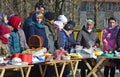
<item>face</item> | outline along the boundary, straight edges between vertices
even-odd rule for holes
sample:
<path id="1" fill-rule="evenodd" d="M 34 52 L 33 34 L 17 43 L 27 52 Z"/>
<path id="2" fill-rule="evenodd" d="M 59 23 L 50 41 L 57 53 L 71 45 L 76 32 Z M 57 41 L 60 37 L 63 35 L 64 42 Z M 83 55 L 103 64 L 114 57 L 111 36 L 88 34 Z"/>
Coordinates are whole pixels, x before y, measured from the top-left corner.
<path id="1" fill-rule="evenodd" d="M 44 13 L 44 8 L 42 6 L 40 9 L 41 13 Z"/>
<path id="2" fill-rule="evenodd" d="M 92 30 L 93 26 L 93 24 L 89 22 L 88 22 L 86 27 L 88 31 L 89 30 Z"/>
<path id="3" fill-rule="evenodd" d="M 21 21 L 18 26 L 18 30 L 21 26 Z"/>
<path id="4" fill-rule="evenodd" d="M 70 30 L 68 31 L 69 35 L 72 34 L 73 30 Z"/>
<path id="5" fill-rule="evenodd" d="M 68 22 L 64 22 L 63 25 L 66 25 L 67 23 Z"/>
<path id="6" fill-rule="evenodd" d="M 53 24 L 54 22 L 54 20 L 51 20 L 50 23 Z"/>
<path id="7" fill-rule="evenodd" d="M 114 20 L 110 20 L 109 22 L 109 26 L 112 27 L 114 27 L 116 25 L 116 21 Z"/>
<path id="8" fill-rule="evenodd" d="M 5 23 L 8 23 L 7 15 L 3 15 L 5 16 L 3 18 Z"/>
<path id="9" fill-rule="evenodd" d="M 10 33 L 8 33 L 4 35 L 3 36 L 8 39 L 10 37 Z"/>
<path id="10" fill-rule="evenodd" d="M 39 10 L 39 8 L 36 8 L 36 11 L 41 11 L 39 12 L 44 13 L 44 9 L 45 10 L 42 6 Z"/>
<path id="11" fill-rule="evenodd" d="M 43 19 L 39 17 L 36 18 L 38 19 L 36 19 L 38 23 L 41 23 Z"/>

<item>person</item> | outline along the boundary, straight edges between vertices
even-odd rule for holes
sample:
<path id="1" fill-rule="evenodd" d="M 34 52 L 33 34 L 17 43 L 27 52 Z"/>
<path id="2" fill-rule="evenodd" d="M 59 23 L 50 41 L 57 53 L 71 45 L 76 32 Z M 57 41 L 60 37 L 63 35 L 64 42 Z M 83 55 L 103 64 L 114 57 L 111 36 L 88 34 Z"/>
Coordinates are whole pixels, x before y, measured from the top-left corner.
<path id="1" fill-rule="evenodd" d="M 82 30 L 79 31 L 77 36 L 76 41 L 78 45 L 83 46 L 83 48 L 88 48 L 89 49 L 90 48 L 90 44 L 88 43 L 92 42 L 93 44 L 93 46 L 91 47 L 95 48 L 100 46 L 100 42 L 96 33 L 93 29 L 94 25 L 94 21 L 90 19 L 88 19 L 85 26 L 83 26 Z M 86 77 L 86 69 L 88 69 L 84 62 L 80 61 L 82 62 L 79 62 L 79 67 L 81 70 L 81 77 Z M 90 60 L 87 61 L 92 65 Z M 76 47 L 77 47 L 77 46 L 76 45 Z M 88 71 L 89 73 L 89 70 Z"/>
<path id="2" fill-rule="evenodd" d="M 116 40 L 118 31 L 119 31 L 119 25 L 118 27 L 117 22 L 115 18 L 114 17 L 110 17 L 108 20 L 108 27 L 103 30 L 102 39 L 103 46 L 103 50 L 104 52 L 110 54 L 108 53 L 112 53 L 116 50 L 117 46 Z M 109 77 L 109 73 L 110 75 L 110 77 L 114 77 L 115 73 L 115 69 L 116 63 L 115 64 L 114 60 L 109 60 L 109 61 L 105 63 L 104 71 L 104 75 L 105 77 Z"/>
<path id="3" fill-rule="evenodd" d="M 0 23 L 5 24 L 3 25 L 8 26 L 8 20 L 7 16 L 8 18 L 7 14 L 0 13 Z"/>
<path id="4" fill-rule="evenodd" d="M 19 27 L 21 28 L 19 28 L 17 33 L 19 37 L 20 42 L 21 50 L 22 51 L 26 50 L 28 48 L 26 40 L 25 34 L 21 26 Z"/>
<path id="5" fill-rule="evenodd" d="M 69 39 L 70 39 L 70 35 L 73 31 L 74 27 L 74 25 L 70 23 L 67 23 L 64 28 L 60 31 L 58 32 L 57 39 L 57 45 L 58 49 L 67 51 L 67 53 L 71 52 L 69 51 L 71 48 L 70 49 L 71 45 Z M 63 77 L 71 77 L 70 68 L 67 64 L 66 66 L 63 74 Z M 59 66 L 59 68 L 60 68 L 60 67 Z"/>
<path id="6" fill-rule="evenodd" d="M 42 2 L 38 2 L 35 4 L 34 11 L 30 12 L 30 16 L 31 15 L 35 12 L 38 12 L 39 11 L 44 14 L 45 10 L 44 3 Z"/>
<path id="7" fill-rule="evenodd" d="M 56 34 L 57 33 L 63 29 L 64 27 L 64 26 L 63 22 L 59 21 L 54 21 L 54 23 L 53 23 L 55 27 L 56 32 L 55 30 Z"/>
<path id="8" fill-rule="evenodd" d="M 5 56 L 6 57 L 11 56 L 9 46 L 9 40 L 11 29 L 8 27 L 2 24 L 0 24 L 0 54 L 1 56 Z"/>
<path id="9" fill-rule="evenodd" d="M 40 12 L 36 12 L 33 14 L 32 21 L 30 24 L 30 26 L 28 26 L 28 33 L 30 36 L 30 37 L 34 35 L 38 35 L 42 37 L 43 39 L 43 46 L 41 46 L 47 49 L 48 49 L 48 39 L 46 34 L 45 27 L 43 20 L 44 17 L 42 13 Z"/>
<path id="10" fill-rule="evenodd" d="M 49 11 L 44 14 L 45 19 L 44 17 L 45 30 L 47 34 L 48 42 L 48 52 L 53 53 L 55 49 L 54 44 L 55 41 L 57 37 L 56 35 L 57 35 L 55 31 L 55 26 L 53 25 L 55 18 L 56 17 L 54 12 L 51 12 Z"/>
<path id="11" fill-rule="evenodd" d="M 4 59 L 10 58 L 12 55 L 10 51 L 9 44 L 9 39 L 11 31 L 11 30 L 12 29 L 7 26 L 3 24 L 0 24 L 0 56 L 2 56 L 6 58 Z M 9 71 L 6 71 L 5 77 L 20 77 L 22 76 L 18 73 L 20 72 L 13 71 L 7 70 Z"/>
<path id="12" fill-rule="evenodd" d="M 69 49 L 69 41 L 70 35 L 73 31 L 74 27 L 72 24 L 69 23 L 65 25 L 64 29 L 63 29 L 58 33 L 57 37 L 57 41 L 58 49 L 62 47 L 63 49 L 68 51 Z"/>
<path id="13" fill-rule="evenodd" d="M 68 20 L 66 16 L 64 15 L 59 15 L 57 19 L 59 21 L 61 21 L 65 26 L 67 24 Z"/>
<path id="14" fill-rule="evenodd" d="M 23 37 L 19 36 L 18 29 L 20 28 L 22 19 L 17 15 L 14 15 L 9 19 L 8 24 L 13 27 L 13 29 L 11 33 L 10 32 L 9 45 L 11 54 L 17 53 L 21 53 L 23 51 L 21 50 L 25 48 L 22 48 L 20 42 L 24 42 L 23 43 L 25 42 L 19 39 Z M 23 40 L 25 40 L 24 38 Z"/>
<path id="15" fill-rule="evenodd" d="M 74 34 L 74 30 L 70 35 L 70 39 L 69 39 L 71 46 L 70 44 L 71 48 L 70 46 L 71 50 L 70 48 L 70 53 L 75 53 L 76 51 L 75 50 L 75 46 L 76 48 L 77 42 L 75 40 Z M 76 26 L 75 22 L 73 20 L 69 20 L 71 21 L 66 22 L 71 24 L 75 27 Z"/>
<path id="16" fill-rule="evenodd" d="M 23 30 L 25 34 L 26 38 L 28 44 L 28 40 L 27 39 L 29 39 L 30 35 L 28 35 L 28 27 L 30 26 L 30 22 L 32 22 L 32 17 L 34 13 L 39 11 L 44 14 L 44 12 L 45 8 L 43 3 L 41 2 L 37 2 L 35 6 L 35 10 L 31 12 L 30 13 L 30 14 L 25 20 L 23 24 Z"/>

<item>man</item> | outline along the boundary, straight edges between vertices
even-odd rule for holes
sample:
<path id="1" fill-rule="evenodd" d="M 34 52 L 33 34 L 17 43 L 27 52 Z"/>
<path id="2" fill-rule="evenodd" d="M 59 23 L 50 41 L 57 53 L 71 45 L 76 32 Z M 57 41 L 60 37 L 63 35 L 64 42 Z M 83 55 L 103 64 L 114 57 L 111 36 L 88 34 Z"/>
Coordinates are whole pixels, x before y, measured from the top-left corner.
<path id="1" fill-rule="evenodd" d="M 46 31 L 49 44 L 48 45 L 48 52 L 53 53 L 55 49 L 54 44 L 54 42 L 56 39 L 55 27 L 54 27 L 53 23 L 55 19 L 55 13 L 53 12 L 46 12 L 44 15 L 45 18 L 44 21 Z"/>

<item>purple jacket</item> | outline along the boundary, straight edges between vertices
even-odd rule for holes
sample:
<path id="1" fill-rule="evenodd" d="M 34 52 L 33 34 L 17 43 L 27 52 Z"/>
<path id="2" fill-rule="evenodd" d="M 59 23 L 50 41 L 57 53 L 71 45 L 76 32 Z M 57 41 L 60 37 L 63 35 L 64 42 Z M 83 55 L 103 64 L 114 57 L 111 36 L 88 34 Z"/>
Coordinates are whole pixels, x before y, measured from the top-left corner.
<path id="1" fill-rule="evenodd" d="M 117 34 L 119 29 L 119 26 L 115 26 L 114 28 L 109 28 L 109 27 L 103 30 L 102 38 L 103 46 L 103 51 L 106 51 L 104 52 L 109 51 L 107 52 L 115 50 L 117 46 L 116 41 Z"/>

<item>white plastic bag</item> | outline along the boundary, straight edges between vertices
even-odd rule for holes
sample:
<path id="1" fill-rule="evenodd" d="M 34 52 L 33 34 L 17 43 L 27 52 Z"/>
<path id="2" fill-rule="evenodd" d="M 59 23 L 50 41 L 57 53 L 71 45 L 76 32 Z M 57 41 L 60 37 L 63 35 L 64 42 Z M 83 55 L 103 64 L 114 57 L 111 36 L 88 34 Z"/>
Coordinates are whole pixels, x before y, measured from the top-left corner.
<path id="1" fill-rule="evenodd" d="M 38 63 L 46 61 L 45 60 L 45 56 L 33 56 L 32 61 L 32 63 Z"/>

